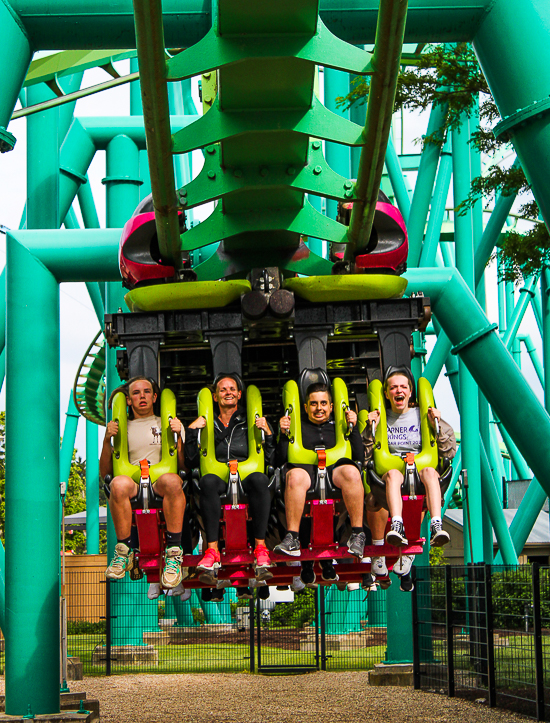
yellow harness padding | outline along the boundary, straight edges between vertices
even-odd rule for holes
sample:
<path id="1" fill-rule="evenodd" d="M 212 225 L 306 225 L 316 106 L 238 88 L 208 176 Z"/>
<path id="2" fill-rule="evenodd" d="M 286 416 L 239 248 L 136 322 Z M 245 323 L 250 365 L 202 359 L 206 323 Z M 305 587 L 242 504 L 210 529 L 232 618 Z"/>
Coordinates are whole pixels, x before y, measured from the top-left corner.
<path id="1" fill-rule="evenodd" d="M 203 388 L 198 394 L 198 414 L 206 419 L 206 426 L 200 430 L 200 475 L 214 474 L 227 482 L 229 478 L 229 468 L 226 463 L 220 462 L 216 459 L 215 450 L 214 421 L 215 417 L 212 392 L 207 388 Z M 262 401 L 259 389 L 253 385 L 249 385 L 246 392 L 247 422 L 248 448 L 249 455 L 246 460 L 238 463 L 238 473 L 242 481 L 250 474 L 265 471 L 264 450 L 262 444 L 262 432 L 254 423 L 256 416 L 262 417 Z"/>
<path id="2" fill-rule="evenodd" d="M 298 385 L 294 380 L 290 380 L 283 386 L 283 401 L 285 410 L 289 410 L 291 422 L 289 435 L 288 462 L 292 464 L 307 464 L 318 465 L 317 453 L 313 450 L 304 448 L 302 442 L 301 414 L 302 410 Z M 352 459 L 351 445 L 347 437 L 348 425 L 345 415 L 345 411 L 349 405 L 347 388 L 343 380 L 335 377 L 332 384 L 333 411 L 335 427 L 336 444 L 333 448 L 326 450 L 326 463 L 328 467 L 344 457 Z"/>
<path id="3" fill-rule="evenodd" d="M 373 454 L 376 473 L 381 476 L 391 469 L 396 469 L 405 474 L 405 462 L 400 456 L 390 453 L 388 445 L 387 422 L 385 399 L 382 382 L 375 380 L 370 383 L 368 390 L 369 407 L 371 411 L 377 409 L 380 413 L 380 418 L 376 430 Z M 415 464 L 419 471 L 427 467 L 438 468 L 438 454 L 435 433 L 428 420 L 427 414 L 428 408 L 435 406 L 432 387 L 426 378 L 420 377 L 417 386 L 417 397 L 420 414 L 422 449 L 415 457 Z M 369 415 L 363 409 L 359 416 L 360 432 L 365 426 Z"/>
<path id="4" fill-rule="evenodd" d="M 163 473 L 178 473 L 177 449 L 174 443 L 174 436 L 169 424 L 169 420 L 176 417 L 176 401 L 174 393 L 168 389 L 164 389 L 161 394 L 161 459 L 159 463 L 151 466 L 149 470 L 151 482 L 154 483 Z M 113 476 L 126 475 L 132 478 L 135 482 L 139 484 L 141 474 L 140 467 L 130 464 L 128 457 L 127 412 L 126 395 L 122 392 L 118 392 L 113 399 L 113 421 L 117 421 L 119 425 L 118 433 L 113 439 Z"/>

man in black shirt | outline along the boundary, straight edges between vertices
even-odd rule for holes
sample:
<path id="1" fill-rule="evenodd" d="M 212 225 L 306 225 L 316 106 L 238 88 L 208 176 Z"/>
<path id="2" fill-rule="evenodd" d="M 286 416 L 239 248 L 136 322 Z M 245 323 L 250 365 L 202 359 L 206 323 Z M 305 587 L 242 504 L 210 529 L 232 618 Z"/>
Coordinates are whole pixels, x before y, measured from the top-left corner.
<path id="1" fill-rule="evenodd" d="M 235 375 L 222 373 L 215 381 L 213 397 L 218 406 L 219 413 L 214 420 L 214 433 L 215 455 L 218 462 L 243 461 L 249 457 L 246 413 L 240 412 L 239 403 L 242 395 L 240 379 Z M 200 507 L 205 529 L 207 549 L 197 568 L 200 573 L 200 580 L 208 584 L 216 585 L 216 571 L 220 566 L 220 556 L 218 544 L 221 503 L 221 495 L 226 491 L 227 483 L 215 474 L 206 474 L 200 478 Z M 265 540 L 271 503 L 271 493 L 268 479 L 262 470 L 248 475 L 241 483 L 249 501 L 249 509 L 255 541 L 255 574 L 258 581 L 267 580 L 274 576 L 269 570 L 272 565 L 265 544 Z M 198 431 L 206 425 L 205 417 L 199 417 L 188 427 L 185 445 L 186 463 L 191 468 L 199 467 Z M 274 436 L 264 416 L 255 420 L 256 426 L 265 432 L 264 452 L 267 465 L 272 463 L 275 450 Z"/>
<path id="2" fill-rule="evenodd" d="M 348 408 L 345 415 L 349 426 L 354 425 L 349 438 L 353 459 L 342 458 L 335 463 L 327 467 L 327 474 L 334 486 L 342 490 L 342 496 L 350 518 L 352 533 L 348 542 L 348 549 L 355 557 L 362 558 L 365 542 L 365 535 L 363 531 L 363 516 L 364 492 L 360 472 L 357 463 L 361 463 L 364 455 L 361 438 L 357 426 L 357 414 Z M 317 472 L 316 465 L 287 464 L 285 495 L 285 503 L 287 523 L 287 534 L 281 543 L 275 547 L 274 551 L 296 557 L 300 556 L 299 528 L 303 513 L 307 493 L 315 484 Z M 336 445 L 336 432 L 332 412 L 333 407 L 330 389 L 324 384 L 318 383 L 310 386 L 307 390 L 305 408 L 307 419 L 302 417 L 302 447 L 313 450 L 322 446 L 328 450 Z M 289 442 L 287 435 L 290 429 L 290 417 L 285 416 L 280 419 L 281 433 L 277 453 L 278 457 L 286 460 Z M 335 579 L 336 575 L 327 577 L 323 571 L 323 579 Z"/>

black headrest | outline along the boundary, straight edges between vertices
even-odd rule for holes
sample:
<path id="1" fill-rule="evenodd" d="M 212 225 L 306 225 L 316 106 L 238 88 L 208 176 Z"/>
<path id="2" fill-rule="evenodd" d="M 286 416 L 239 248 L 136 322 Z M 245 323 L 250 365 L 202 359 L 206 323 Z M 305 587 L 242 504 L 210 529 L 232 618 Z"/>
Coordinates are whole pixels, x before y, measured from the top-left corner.
<path id="1" fill-rule="evenodd" d="M 411 398 L 411 402 L 416 403 L 416 385 L 414 377 L 410 368 L 405 366 L 395 366 L 389 365 L 385 372 L 383 381 L 384 385 L 384 388 L 389 377 L 395 374 L 399 374 L 404 376 L 409 379 L 411 386 L 412 391 Z"/>
<path id="2" fill-rule="evenodd" d="M 309 387 L 314 384 L 320 383 L 325 384 L 330 388 L 331 384 L 328 376 L 325 370 L 319 367 L 312 369 L 303 369 L 298 380 L 298 384 L 301 402 L 304 404 L 306 401 L 306 394 Z"/>

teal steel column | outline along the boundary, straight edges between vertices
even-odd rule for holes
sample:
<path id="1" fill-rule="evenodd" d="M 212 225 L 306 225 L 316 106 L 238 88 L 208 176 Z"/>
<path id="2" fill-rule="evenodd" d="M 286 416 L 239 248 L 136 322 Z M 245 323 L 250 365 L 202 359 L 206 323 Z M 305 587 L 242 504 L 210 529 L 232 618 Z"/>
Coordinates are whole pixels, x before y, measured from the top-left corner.
<path id="1" fill-rule="evenodd" d="M 349 74 L 332 68 L 324 68 L 324 104 L 328 110 L 347 119 L 350 117 L 350 111 L 336 105 L 336 97 L 346 97 L 349 92 Z M 331 168 L 345 178 L 349 178 L 351 174 L 351 168 L 350 147 L 337 143 L 325 142 L 325 157 L 328 164 Z M 336 220 L 337 210 L 337 201 L 330 199 L 326 199 L 326 216 Z"/>
<path id="2" fill-rule="evenodd" d="M 75 117 L 61 145 L 59 155 L 60 177 L 59 181 L 60 191 L 60 214 L 63 219 L 71 206 L 75 197 L 81 186 L 87 184 L 87 178 L 86 174 L 96 152 L 95 145 L 79 120 Z"/>
<path id="3" fill-rule="evenodd" d="M 443 221 L 445 212 L 446 202 L 449 190 L 452 173 L 452 155 L 450 149 L 450 137 L 445 144 L 442 150 L 431 205 L 426 233 L 422 250 L 419 266 L 434 266 Z"/>
<path id="4" fill-rule="evenodd" d="M 78 410 L 75 405 L 73 398 L 72 389 L 69 396 L 68 408 L 66 414 L 66 419 L 60 452 L 60 483 L 68 485 L 78 424 L 80 415 Z"/>
<path id="5" fill-rule="evenodd" d="M 506 326 L 507 332 L 512 323 L 514 311 L 516 305 L 515 300 L 515 288 L 513 282 L 509 281 L 505 282 L 506 304 Z M 514 336 L 510 350 L 514 359 L 521 369 L 521 355 L 517 341 Z"/>
<path id="6" fill-rule="evenodd" d="M 484 557 L 480 457 L 480 433 L 478 411 L 478 388 L 470 372 L 462 360 L 459 363 L 459 379 L 461 408 L 461 440 L 463 467 L 468 470 L 469 486 L 469 515 L 464 515 L 464 535 L 467 540 L 471 532 L 473 560 L 469 560 L 470 547 L 465 544 L 465 562 L 482 562 Z M 468 121 L 465 115 L 462 126 L 452 132 L 453 160 L 453 202 L 455 206 L 467 198 L 470 190 L 470 159 Z M 470 289 L 474 291 L 475 287 L 474 274 L 474 253 L 472 219 L 471 212 L 463 215 L 454 214 L 456 261 L 457 269 Z M 467 530 L 470 522 L 471 529 Z"/>
<path id="7" fill-rule="evenodd" d="M 59 293 L 57 280 L 48 269 L 18 242 L 8 236 L 7 247 L 7 336 L 6 453 L 6 714 L 18 716 L 59 712 L 59 640 L 59 352 Z M 32 444 L 20 431 L 28 426 L 29 410 L 36 408 L 36 391 L 40 389 L 40 444 Z M 29 529 L 40 544 L 40 559 L 30 566 L 28 555 Z"/>
<path id="8" fill-rule="evenodd" d="M 99 531 L 99 457 L 98 434 L 98 426 L 89 420 L 86 420 L 86 554 L 99 554 L 99 544 L 100 540 Z"/>
<path id="9" fill-rule="evenodd" d="M 5 601 L 5 595 L 5 548 L 0 540 L 0 629 L 6 638 L 6 634 Z"/>
<path id="10" fill-rule="evenodd" d="M 401 166 L 399 158 L 394 145 L 391 132 L 390 134 L 385 159 L 386 166 L 397 204 L 397 205 L 407 225 L 411 206 L 411 201 Z M 352 155 L 354 150 L 357 150 L 352 148 Z"/>
<path id="11" fill-rule="evenodd" d="M 425 227 L 441 150 L 440 146 L 432 143 L 426 143 L 423 149 L 419 166 L 411 207 L 408 226 L 409 246 L 408 263 L 409 267 L 418 266 L 422 248 Z M 446 113 L 446 107 L 438 106 L 433 106 L 431 112 L 426 135 L 431 135 L 442 128 Z"/>
<path id="12" fill-rule="evenodd" d="M 31 61 L 33 52 L 27 32 L 23 24 L 6 2 L 0 4 L 0 28 L 2 28 L 2 53 L 0 59 L 0 76 L 2 80 L 2 92 L 0 96 L 0 152 L 10 151 L 14 146 L 17 139 L 7 129 L 11 117 Z"/>
<path id="13" fill-rule="evenodd" d="M 530 335 L 527 334 L 519 336 L 520 341 L 524 344 L 526 352 L 528 353 L 542 388 L 544 386 L 544 372 L 539 355 Z"/>
<path id="14" fill-rule="evenodd" d="M 100 228 L 100 224 L 94 199 L 88 176 L 85 176 L 86 182 L 79 186 L 77 193 L 78 200 L 85 228 Z"/>
<path id="15" fill-rule="evenodd" d="M 28 116 L 27 123 L 27 229 L 45 228 L 56 229 L 60 227 L 59 204 L 59 172 L 58 109 L 53 109 Z M 38 85 L 27 88 L 28 104 L 34 104 L 49 96 L 50 90 L 45 86 Z"/>

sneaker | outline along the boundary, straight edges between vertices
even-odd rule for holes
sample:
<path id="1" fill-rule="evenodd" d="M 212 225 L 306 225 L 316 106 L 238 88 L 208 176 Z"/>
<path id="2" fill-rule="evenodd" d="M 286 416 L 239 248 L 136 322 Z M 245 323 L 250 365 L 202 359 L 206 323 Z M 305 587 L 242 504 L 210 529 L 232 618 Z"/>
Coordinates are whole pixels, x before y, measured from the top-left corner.
<path id="1" fill-rule="evenodd" d="M 384 577 L 386 578 L 381 578 L 377 581 L 379 586 L 382 590 L 386 590 L 391 586 L 392 582 L 390 578 L 388 577 Z"/>
<path id="2" fill-rule="evenodd" d="M 187 601 L 191 598 L 192 590 L 189 588 L 185 589 L 181 595 L 180 593 L 180 601 L 183 602 Z"/>
<path id="3" fill-rule="evenodd" d="M 253 594 L 249 587 L 238 587 L 236 593 L 237 599 L 240 600 L 252 600 L 253 598 Z"/>
<path id="4" fill-rule="evenodd" d="M 161 584 L 164 588 L 171 589 L 179 585 L 182 579 L 182 567 L 183 551 L 180 546 L 173 546 L 165 550 L 165 565 L 161 577 Z"/>
<path id="5" fill-rule="evenodd" d="M 314 563 L 311 561 L 303 561 L 300 577 L 305 586 L 310 586 L 314 584 L 316 579 L 316 575 L 314 569 Z"/>
<path id="6" fill-rule="evenodd" d="M 339 591 L 343 591 L 347 589 L 347 582 L 344 580 L 338 580 L 340 581 L 336 582 L 336 586 Z"/>
<path id="7" fill-rule="evenodd" d="M 416 556 L 412 555 L 403 554 L 396 562 L 393 567 L 393 571 L 396 575 L 400 576 L 404 576 L 409 574 L 413 563 Z"/>
<path id="8" fill-rule="evenodd" d="M 255 562 L 254 565 L 254 570 L 257 581 L 265 581 L 271 579 L 274 574 L 267 569 L 273 566 L 273 563 L 271 562 L 267 548 L 263 545 L 258 545 L 254 551 Z"/>
<path id="9" fill-rule="evenodd" d="M 380 577 L 384 577 L 388 575 L 388 569 L 386 564 L 386 560 L 384 556 L 373 556 L 371 559 L 371 572 L 375 575 Z"/>
<path id="10" fill-rule="evenodd" d="M 214 602 L 221 602 L 223 598 L 225 593 L 225 589 L 224 588 L 218 589 L 217 588 L 212 590 L 211 601 Z"/>
<path id="11" fill-rule="evenodd" d="M 160 584 L 158 583 L 151 583 L 149 586 L 147 594 L 148 599 L 153 600 L 158 599 L 160 595 L 161 589 Z"/>
<path id="12" fill-rule="evenodd" d="M 366 541 L 366 536 L 364 532 L 358 533 L 352 533 L 348 541 L 348 550 L 354 557 L 362 558 Z"/>
<path id="13" fill-rule="evenodd" d="M 274 552 L 282 553 L 288 555 L 295 557 L 300 557 L 301 553 L 300 544 L 299 539 L 295 538 L 291 533 L 287 533 L 282 542 L 274 547 Z"/>
<path id="14" fill-rule="evenodd" d="M 267 586 L 259 587 L 257 593 L 258 598 L 262 600 L 266 600 L 269 599 L 270 593 L 270 588 L 266 585 Z"/>
<path id="15" fill-rule="evenodd" d="M 450 542 L 450 537 L 448 533 L 442 528 L 442 523 L 438 521 L 436 522 L 432 521 L 430 527 L 430 546 L 435 547 L 440 547 Z"/>
<path id="16" fill-rule="evenodd" d="M 335 582 L 339 580 L 339 577 L 335 569 L 333 564 L 331 560 L 327 560 L 320 563 L 322 574 L 321 576 L 324 581 L 331 582 Z"/>
<path id="17" fill-rule="evenodd" d="M 197 572 L 199 572 L 199 580 L 207 585 L 216 586 L 217 582 L 217 576 L 216 572 L 220 567 L 220 552 L 212 548 L 208 548 L 202 559 L 197 566 Z"/>
<path id="18" fill-rule="evenodd" d="M 133 550 L 123 543 L 117 543 L 115 547 L 115 554 L 105 572 L 105 576 L 109 579 L 120 579 L 124 578 L 126 571 L 129 570 L 133 563 L 134 554 Z"/>
<path id="19" fill-rule="evenodd" d="M 301 591 L 305 589 L 305 585 L 302 580 L 300 576 L 294 576 L 293 579 L 291 586 L 292 591 L 296 593 Z"/>
<path id="20" fill-rule="evenodd" d="M 377 583 L 374 575 L 370 573 L 365 573 L 362 577 L 361 588 L 365 591 L 369 593 L 375 591 L 377 587 Z"/>
<path id="21" fill-rule="evenodd" d="M 386 542 L 396 547 L 408 545 L 408 541 L 405 536 L 405 532 L 403 522 L 396 520 L 392 521 L 390 529 L 386 536 Z"/>
<path id="22" fill-rule="evenodd" d="M 348 592 L 350 592 L 361 589 L 360 588 L 360 583 L 356 582 L 350 582 L 347 584 L 347 588 Z"/>
<path id="23" fill-rule="evenodd" d="M 412 592 L 414 589 L 414 584 L 412 578 L 410 574 L 405 574 L 400 577 L 400 590 L 404 592 Z"/>

